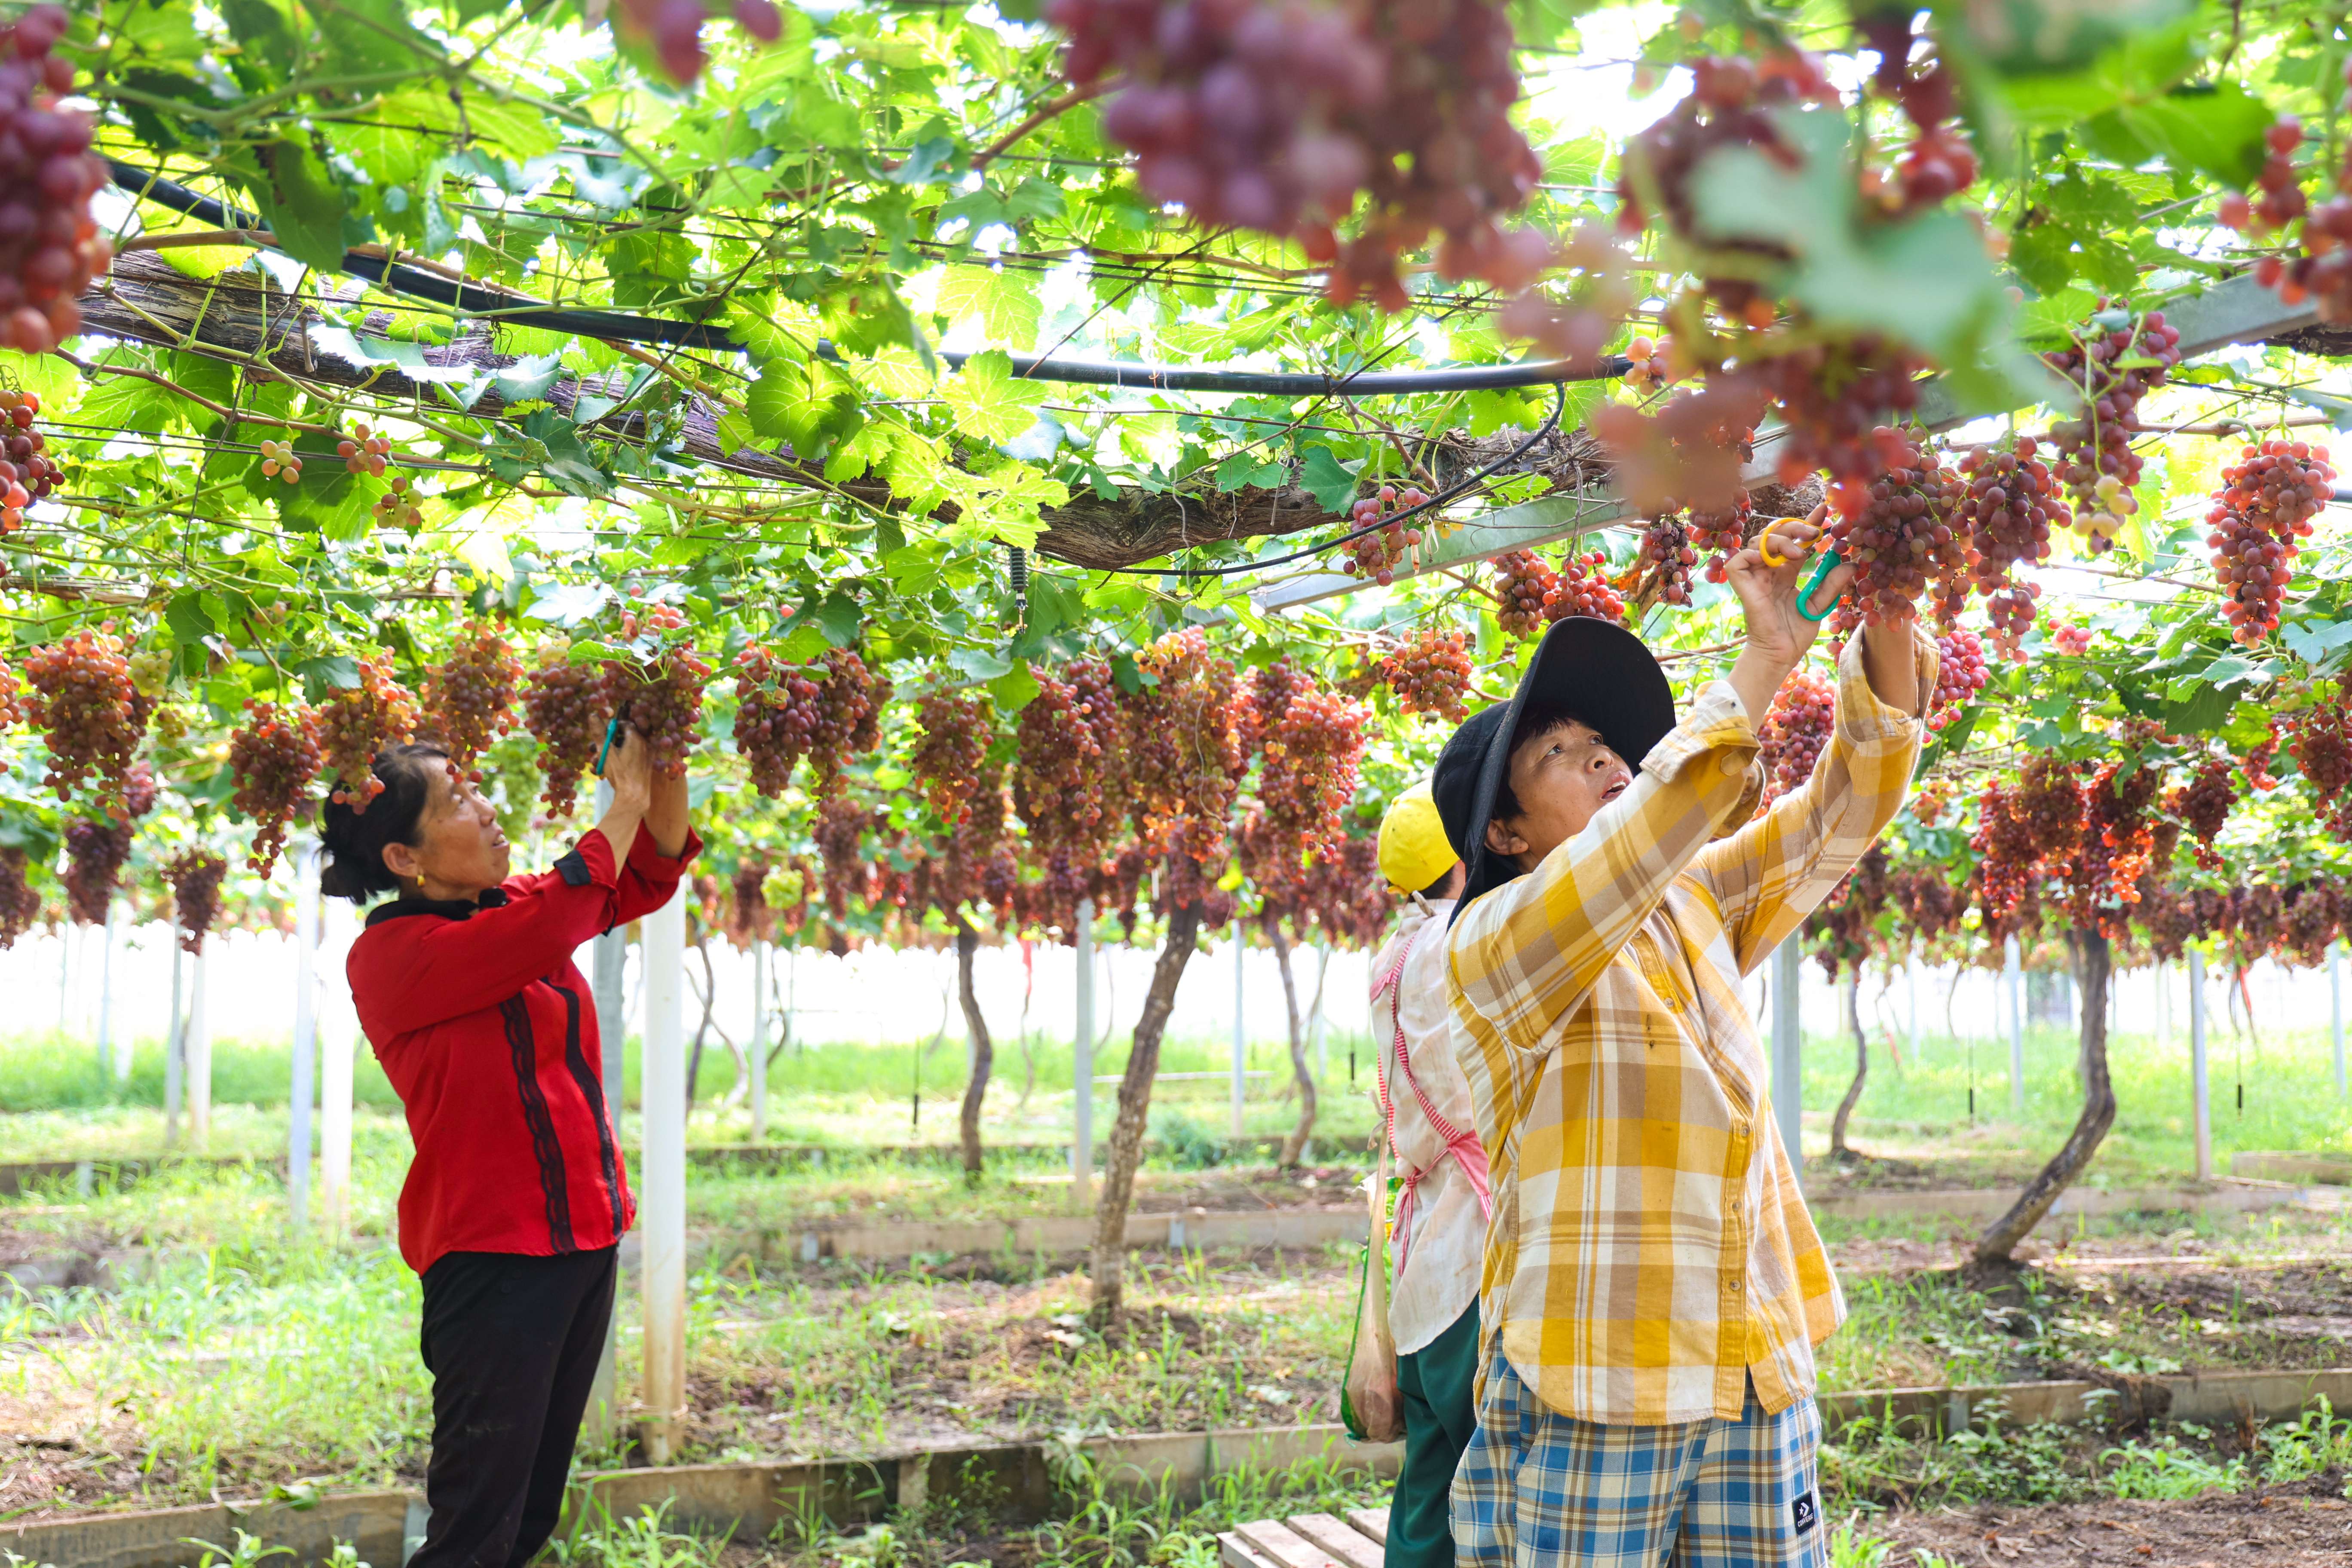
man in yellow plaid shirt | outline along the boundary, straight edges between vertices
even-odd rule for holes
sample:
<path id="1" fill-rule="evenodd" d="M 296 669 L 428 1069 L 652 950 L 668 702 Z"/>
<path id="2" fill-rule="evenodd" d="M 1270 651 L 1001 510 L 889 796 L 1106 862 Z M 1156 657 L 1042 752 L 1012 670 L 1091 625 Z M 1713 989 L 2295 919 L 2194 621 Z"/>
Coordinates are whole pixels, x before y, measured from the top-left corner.
<path id="1" fill-rule="evenodd" d="M 1482 1266 L 1480 1426 L 1455 1475 L 1453 1521 L 1463 1568 L 1827 1563 L 1816 1475 L 1813 1347 L 1841 1322 L 1845 1308 L 1766 1101 L 1770 1066 L 1741 995 L 1741 981 L 1826 895 L 1899 809 L 1919 747 L 1924 699 L 1935 688 L 1934 646 L 1907 621 L 1864 627 L 1840 659 L 1835 731 L 1810 781 L 1758 816 L 1757 726 L 1819 632 L 1798 610 L 1798 581 L 1816 530 L 1788 521 L 1728 563 L 1747 635 L 1728 678 L 1704 686 L 1678 727 L 1666 676 L 1630 631 L 1577 617 L 1550 626 L 1511 702 L 1474 716 L 1448 743 L 1432 783 L 1448 833 L 1470 876 L 1448 937 L 1453 1038 L 1492 1171 L 1494 1210 Z M 1832 602 L 1853 574 L 1841 565 L 1816 595 Z"/>

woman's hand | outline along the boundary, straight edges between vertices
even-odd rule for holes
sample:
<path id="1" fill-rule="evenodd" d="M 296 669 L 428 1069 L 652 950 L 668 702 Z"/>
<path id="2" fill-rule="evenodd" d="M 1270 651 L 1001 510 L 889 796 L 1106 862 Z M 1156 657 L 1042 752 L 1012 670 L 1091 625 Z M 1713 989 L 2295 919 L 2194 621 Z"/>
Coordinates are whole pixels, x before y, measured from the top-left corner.
<path id="1" fill-rule="evenodd" d="M 1743 647 L 1729 678 L 1752 723 L 1760 723 L 1776 691 L 1817 638 L 1822 625 L 1801 615 L 1798 605 L 1799 587 L 1814 563 L 1811 547 L 1824 534 L 1825 509 L 1819 508 L 1805 521 L 1780 520 L 1728 560 L 1727 575 L 1743 607 L 1746 635 Z M 1814 607 L 1833 603 L 1854 576 L 1854 566 L 1843 563 L 1831 573 L 1814 596 Z"/>
<path id="2" fill-rule="evenodd" d="M 614 807 L 627 806 L 635 815 L 643 816 L 650 801 L 651 777 L 649 748 L 642 734 L 625 721 L 621 721 L 618 738 L 606 759 L 603 780 L 611 788 Z"/>

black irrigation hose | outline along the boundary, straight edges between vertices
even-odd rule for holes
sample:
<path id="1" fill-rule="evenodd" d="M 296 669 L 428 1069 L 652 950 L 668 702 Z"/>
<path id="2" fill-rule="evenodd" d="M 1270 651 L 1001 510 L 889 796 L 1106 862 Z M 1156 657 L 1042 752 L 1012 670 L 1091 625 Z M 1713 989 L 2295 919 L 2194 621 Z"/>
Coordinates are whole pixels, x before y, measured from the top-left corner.
<path id="1" fill-rule="evenodd" d="M 1566 386 L 1555 384 L 1555 403 L 1550 412 L 1538 427 L 1511 451 L 1412 507 L 1382 516 L 1375 521 L 1321 542 L 1276 556 L 1215 567 L 1118 567 L 1088 569 L 1108 574 L 1209 578 L 1259 572 L 1318 555 L 1448 503 L 1504 468 L 1518 460 L 1558 427 L 1566 407 Z"/>
<path id="2" fill-rule="evenodd" d="M 1362 371 L 1342 375 L 1307 372 L 1271 372 L 1062 359 L 1016 353 L 1009 355 L 1015 377 L 1040 381 L 1162 390 L 1288 396 L 1367 395 L 1511 389 L 1622 376 L 1631 362 L 1610 355 L 1590 365 L 1560 361 L 1441 366 L 1421 371 Z M 600 339 L 731 353 L 744 351 L 725 331 L 700 323 L 605 310 L 560 309 L 523 297 L 456 282 L 422 269 L 346 250 L 340 269 L 385 289 L 508 323 Z M 108 160 L 116 186 L 219 228 L 251 231 L 262 228 L 261 219 L 119 160 Z M 829 340 L 817 341 L 818 357 L 837 361 L 841 356 Z M 971 354 L 942 351 L 938 357 L 960 369 Z"/>

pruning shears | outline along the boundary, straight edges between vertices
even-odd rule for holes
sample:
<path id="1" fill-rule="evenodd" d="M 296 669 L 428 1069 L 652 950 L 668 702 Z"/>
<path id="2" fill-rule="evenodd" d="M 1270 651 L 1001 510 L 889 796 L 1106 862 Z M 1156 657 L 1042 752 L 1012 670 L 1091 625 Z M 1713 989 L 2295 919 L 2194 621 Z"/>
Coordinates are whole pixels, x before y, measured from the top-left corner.
<path id="1" fill-rule="evenodd" d="M 608 721 L 603 742 L 593 772 L 596 776 L 603 777 L 613 748 L 620 734 L 622 724 L 621 718 L 614 717 Z"/>
<path id="2" fill-rule="evenodd" d="M 1833 612 L 1839 600 L 1835 598 L 1817 613 L 1809 607 L 1831 573 L 1843 563 L 1843 556 L 1833 545 L 1829 544 L 1825 535 L 1816 535 L 1814 539 L 1798 550 L 1801 555 L 1819 547 L 1822 555 L 1815 570 L 1798 595 L 1797 607 L 1801 616 L 1811 622 L 1823 621 Z M 1774 520 L 1758 538 L 1757 544 L 1766 564 L 1776 567 L 1786 563 L 1786 559 L 1776 554 L 1772 531 L 1779 521 L 1794 520 Z"/>

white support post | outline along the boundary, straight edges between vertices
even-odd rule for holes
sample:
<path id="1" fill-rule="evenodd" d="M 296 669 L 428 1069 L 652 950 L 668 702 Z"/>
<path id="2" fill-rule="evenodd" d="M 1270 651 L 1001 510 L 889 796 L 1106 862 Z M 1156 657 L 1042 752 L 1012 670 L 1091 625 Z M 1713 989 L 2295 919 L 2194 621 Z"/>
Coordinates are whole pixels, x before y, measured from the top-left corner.
<path id="1" fill-rule="evenodd" d="M 1801 1189 L 1803 1176 L 1801 1045 L 1800 994 L 1802 958 L 1799 938 L 1793 933 L 1775 950 L 1769 986 L 1771 1013 L 1771 1094 L 1780 1137 Z"/>
<path id="2" fill-rule="evenodd" d="M 592 988 L 601 1046 L 601 1089 L 617 1141 L 625 1102 L 625 1037 L 627 1030 L 625 987 L 627 940 L 625 931 L 616 930 L 599 934 L 592 943 Z M 609 1315 L 605 1336 L 584 1415 L 583 1440 L 591 1449 L 608 1447 L 618 1425 L 614 1382 L 618 1311 Z M 595 805 L 600 818 L 610 801 L 609 786 L 598 782 Z"/>
<path id="3" fill-rule="evenodd" d="M 179 942 L 176 921 L 167 926 L 172 959 L 171 1007 L 166 1031 L 164 1073 L 164 1145 L 167 1150 L 177 1146 L 183 1106 L 184 1070 L 184 951 Z"/>
<path id="4" fill-rule="evenodd" d="M 289 1226 L 298 1237 L 307 1230 L 312 1145 L 311 1130 L 317 1035 L 318 952 L 321 912 L 318 877 L 320 851 L 304 845 L 294 860 L 297 878 L 297 968 L 289 1091 Z"/>
<path id="5" fill-rule="evenodd" d="M 1326 1005 L 1328 969 L 1333 958 L 1332 949 L 1328 945 L 1318 943 L 1316 950 L 1318 957 L 1317 986 L 1312 1008 L 1311 1035 L 1316 1064 L 1316 1076 L 1318 1086 L 1328 1078 Z"/>
<path id="6" fill-rule="evenodd" d="M 686 1094 L 683 1030 L 685 885 L 682 880 L 672 899 L 643 921 L 645 1005 L 640 1070 L 643 1127 L 642 1192 L 643 1403 L 648 1411 L 643 1443 L 649 1462 L 667 1465 L 675 1456 L 684 1408 Z"/>
<path id="7" fill-rule="evenodd" d="M 1246 1061 L 1246 1039 L 1244 1012 L 1244 963 L 1246 945 L 1242 933 L 1239 914 L 1234 915 L 1234 942 L 1235 958 L 1234 1015 L 1231 1050 L 1231 1137 L 1236 1145 L 1235 1157 L 1239 1156 L 1238 1146 L 1244 1135 L 1244 1072 Z"/>
<path id="8" fill-rule="evenodd" d="M 2158 1051 L 2168 1050 L 2170 1043 L 2170 1016 L 2168 966 L 2158 958 L 2152 966 L 2154 980 L 2154 1024 Z"/>
<path id="9" fill-rule="evenodd" d="M 59 973 L 58 1027 L 60 1034 L 68 1034 L 77 1022 L 74 1014 L 75 990 L 74 949 L 79 928 L 68 921 L 56 928 L 59 949 Z"/>
<path id="10" fill-rule="evenodd" d="M 755 941 L 753 947 L 753 1014 L 748 1067 L 748 1094 L 751 1109 L 751 1141 L 756 1144 L 766 1142 L 768 1026 L 767 996 L 772 945 L 764 939 Z"/>
<path id="11" fill-rule="evenodd" d="M 357 912 L 347 900 L 322 901 L 320 921 L 322 962 L 315 1005 L 319 1019 L 320 1092 L 319 1204 L 331 1244 L 341 1247 L 349 1241 L 352 1226 L 350 1194 L 352 1155 L 354 1057 L 358 1027 L 344 968 Z"/>
<path id="12" fill-rule="evenodd" d="M 797 1057 L 804 1053 L 804 1047 L 796 1031 L 796 992 L 799 947 L 797 943 L 787 952 L 784 1006 L 782 1012 L 781 1042 Z"/>
<path id="13" fill-rule="evenodd" d="M 1095 913 L 1091 899 L 1082 899 L 1076 906 L 1075 936 L 1076 998 L 1074 1026 L 1074 1094 L 1071 1165 L 1073 1206 L 1081 1212 L 1091 1206 L 1093 1060 L 1095 1038 L 1094 954 L 1093 931 Z"/>
<path id="14" fill-rule="evenodd" d="M 1915 944 L 1906 954 L 1906 972 L 1907 993 L 1907 1018 L 1908 1047 L 1913 1063 L 1916 1065 L 1920 1056 L 1919 964 Z"/>
<path id="15" fill-rule="evenodd" d="M 2012 933 L 2004 942 L 2004 977 L 2007 984 L 2010 1018 L 2010 1055 L 2011 1102 L 2013 1114 L 2022 1115 L 2025 1108 L 2023 1036 L 2024 986 L 2020 940 Z"/>
<path id="16" fill-rule="evenodd" d="M 194 957 L 188 1021 L 184 1037 L 191 1143 L 199 1154 L 208 1150 L 212 1079 L 211 1044 L 208 1017 L 207 979 L 212 945 L 208 937 Z"/>
<path id="17" fill-rule="evenodd" d="M 118 914 L 122 900 L 110 895 L 101 937 L 100 977 L 96 1038 L 97 1051 L 102 1070 L 110 1067 L 118 1082 L 128 1081 L 130 1068 L 128 1030 L 120 1043 L 114 1037 L 112 968 L 116 946 Z"/>
<path id="18" fill-rule="evenodd" d="M 2205 957 L 2200 950 L 2192 946 L 2188 952 L 2190 1000 L 2191 1082 L 2195 1179 L 2208 1182 L 2213 1175 L 2205 998 Z"/>
<path id="19" fill-rule="evenodd" d="M 2330 946 L 2329 952 L 2329 970 L 2331 992 L 2331 1036 L 2336 1091 L 2339 1100 L 2347 1098 L 2347 1090 L 2343 997 L 2344 946 L 2339 942 Z"/>

